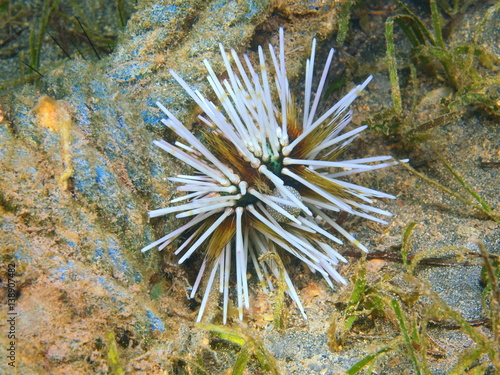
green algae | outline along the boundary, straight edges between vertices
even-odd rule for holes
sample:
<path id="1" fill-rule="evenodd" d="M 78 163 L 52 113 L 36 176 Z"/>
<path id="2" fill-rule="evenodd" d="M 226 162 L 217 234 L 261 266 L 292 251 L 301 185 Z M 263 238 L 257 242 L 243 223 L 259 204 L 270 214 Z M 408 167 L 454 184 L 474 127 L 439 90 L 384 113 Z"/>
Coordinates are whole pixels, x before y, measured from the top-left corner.
<path id="1" fill-rule="evenodd" d="M 209 324 L 200 324 L 199 327 L 209 331 L 217 335 L 223 339 L 231 342 L 241 347 L 240 351 L 232 368 L 232 375 L 243 375 L 249 361 L 252 356 L 256 357 L 260 365 L 260 368 L 268 373 L 276 375 L 280 374 L 279 368 L 274 358 L 269 352 L 262 341 L 253 335 L 251 331 L 242 328 L 238 329 L 231 328 Z"/>
<path id="2" fill-rule="evenodd" d="M 114 375 L 121 375 L 125 373 L 120 364 L 120 360 L 115 336 L 113 332 L 109 332 L 107 335 L 108 343 L 108 352 L 107 356 L 110 367 L 110 373 Z"/>

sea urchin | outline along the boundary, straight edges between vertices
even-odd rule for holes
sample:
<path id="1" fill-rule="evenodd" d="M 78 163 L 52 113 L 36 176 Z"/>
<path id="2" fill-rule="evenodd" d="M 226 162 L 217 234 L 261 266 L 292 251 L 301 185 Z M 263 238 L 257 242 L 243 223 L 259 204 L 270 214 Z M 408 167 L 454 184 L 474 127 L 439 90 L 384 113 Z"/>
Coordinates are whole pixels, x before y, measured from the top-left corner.
<path id="1" fill-rule="evenodd" d="M 158 102 L 158 107 L 169 117 L 161 121 L 186 142 L 172 145 L 162 140 L 153 141 L 156 145 L 195 169 L 193 175 L 178 175 L 168 180 L 182 184 L 176 189 L 188 193 L 169 203 L 186 202 L 182 204 L 150 211 L 149 218 L 175 213 L 178 218 L 188 217 L 192 218 L 177 229 L 142 249 L 143 253 L 158 245 L 161 250 L 182 234 L 185 238 L 174 254 L 182 254 L 178 263 L 182 263 L 198 250 L 203 250 L 204 259 L 191 292 L 191 298 L 195 296 L 206 269 L 209 276 L 197 319 L 201 319 L 218 270 L 220 291 L 223 295 L 223 323 L 227 319 L 231 263 L 235 264 L 237 301 L 240 321 L 243 316 L 243 307 L 250 308 L 246 266 L 252 262 L 264 291 L 273 290 L 272 276 L 279 278 L 280 269 L 270 256 L 263 260 L 261 256 L 272 251 L 280 253 L 287 252 L 300 259 L 314 272 L 319 272 L 332 287 L 332 280 L 346 284 L 334 267 L 347 260 L 332 247 L 332 243 L 343 244 L 331 231 L 338 233 L 364 251 L 368 250 L 332 219 L 330 212 L 345 212 L 378 222 L 386 223 L 371 213 L 392 216 L 389 212 L 371 206 L 373 198 L 396 198 L 391 195 L 343 181 L 340 177 L 390 166 L 397 163 L 389 155 L 351 160 L 338 160 L 342 152 L 367 126 L 362 126 L 341 134 L 351 119 L 352 111 L 346 110 L 373 77 L 368 78 L 319 117 L 316 113 L 333 55 L 333 48 L 329 54 L 315 96 L 312 89 L 316 41 L 313 39 L 311 57 L 306 63 L 304 108 L 300 117 L 289 88 L 286 72 L 283 28 L 280 31 L 279 54 L 269 45 L 275 80 L 267 68 L 263 49 L 258 46 L 259 66 L 255 69 L 247 55 L 242 62 L 233 49 L 230 54 L 220 47 L 228 78 L 220 82 L 208 61 L 203 61 L 209 73 L 207 78 L 219 101 L 220 108 L 193 89 L 173 71 L 169 72 L 204 112 L 199 118 L 206 126 L 203 143 L 186 128 L 171 112 Z M 283 271 L 289 294 L 305 318 L 305 313 L 297 293 L 288 274 Z M 275 90 L 279 99 L 272 101 Z"/>

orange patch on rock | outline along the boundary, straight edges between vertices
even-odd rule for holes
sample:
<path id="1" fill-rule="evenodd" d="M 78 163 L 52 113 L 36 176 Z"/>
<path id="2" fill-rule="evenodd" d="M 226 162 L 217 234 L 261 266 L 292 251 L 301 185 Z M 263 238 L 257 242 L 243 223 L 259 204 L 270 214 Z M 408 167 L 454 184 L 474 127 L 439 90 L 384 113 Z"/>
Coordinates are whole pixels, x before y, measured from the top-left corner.
<path id="1" fill-rule="evenodd" d="M 65 170 L 59 179 L 63 190 L 68 190 L 68 184 L 73 172 L 71 161 L 70 143 L 71 139 L 70 129 L 71 125 L 71 116 L 68 104 L 63 101 L 57 101 L 45 95 L 39 99 L 38 105 L 34 108 L 37 114 L 38 126 L 46 127 L 53 131 L 57 131 L 60 136 L 62 158 L 63 160 Z"/>

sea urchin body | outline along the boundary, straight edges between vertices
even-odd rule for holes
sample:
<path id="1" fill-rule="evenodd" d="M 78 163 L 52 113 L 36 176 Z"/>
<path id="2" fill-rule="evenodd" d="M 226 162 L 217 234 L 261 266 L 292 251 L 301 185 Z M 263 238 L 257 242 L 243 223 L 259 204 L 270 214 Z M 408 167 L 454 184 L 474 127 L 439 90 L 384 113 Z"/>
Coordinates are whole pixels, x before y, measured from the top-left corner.
<path id="1" fill-rule="evenodd" d="M 368 250 L 332 219 L 331 212 L 345 212 L 379 222 L 386 223 L 372 214 L 391 216 L 389 212 L 373 207 L 371 198 L 396 198 L 388 194 L 346 182 L 339 177 L 390 166 L 396 163 L 390 156 L 384 156 L 350 160 L 339 160 L 340 153 L 367 127 L 361 127 L 342 133 L 351 120 L 352 112 L 346 109 L 371 80 L 370 76 L 319 117 L 316 113 L 333 54 L 331 50 L 314 96 L 312 90 L 315 44 L 314 39 L 310 59 L 306 62 L 304 106 L 300 118 L 290 92 L 286 73 L 283 29 L 280 29 L 280 44 L 278 54 L 269 46 L 274 75 L 272 80 L 262 48 L 258 47 L 259 65 L 255 70 L 246 54 L 241 61 L 233 49 L 230 54 L 220 47 L 228 78 L 220 82 L 209 63 L 204 61 L 209 74 L 208 80 L 218 99 L 220 108 L 193 89 L 172 70 L 172 75 L 204 112 L 199 118 L 207 127 L 204 144 L 196 137 L 161 103 L 156 103 L 168 118 L 161 121 L 185 141 L 172 144 L 157 139 L 154 144 L 195 169 L 193 175 L 178 175 L 169 179 L 181 185 L 176 189 L 188 193 L 171 201 L 185 203 L 148 212 L 151 218 L 176 212 L 177 218 L 190 217 L 188 221 L 177 229 L 144 248 L 143 252 L 157 246 L 161 250 L 182 234 L 184 241 L 174 253 L 182 254 L 179 263 L 185 262 L 195 251 L 202 251 L 204 259 L 191 293 L 191 299 L 196 294 L 205 271 L 209 275 L 197 320 L 201 319 L 218 270 L 219 291 L 223 294 L 223 323 L 227 318 L 231 264 L 235 265 L 237 302 L 240 320 L 250 303 L 247 280 L 247 265 L 252 263 L 265 293 L 273 289 L 272 277 L 279 278 L 280 269 L 270 256 L 263 260 L 261 256 L 270 252 L 288 253 L 300 259 L 314 272 L 319 272 L 331 286 L 333 281 L 346 283 L 334 267 L 340 262 L 347 261 L 332 247 L 343 242 L 331 232 L 337 233 L 363 250 Z M 297 293 L 288 274 L 283 271 L 289 294 L 305 318 L 305 313 Z M 273 101 L 273 92 L 277 93 L 277 102 Z"/>

